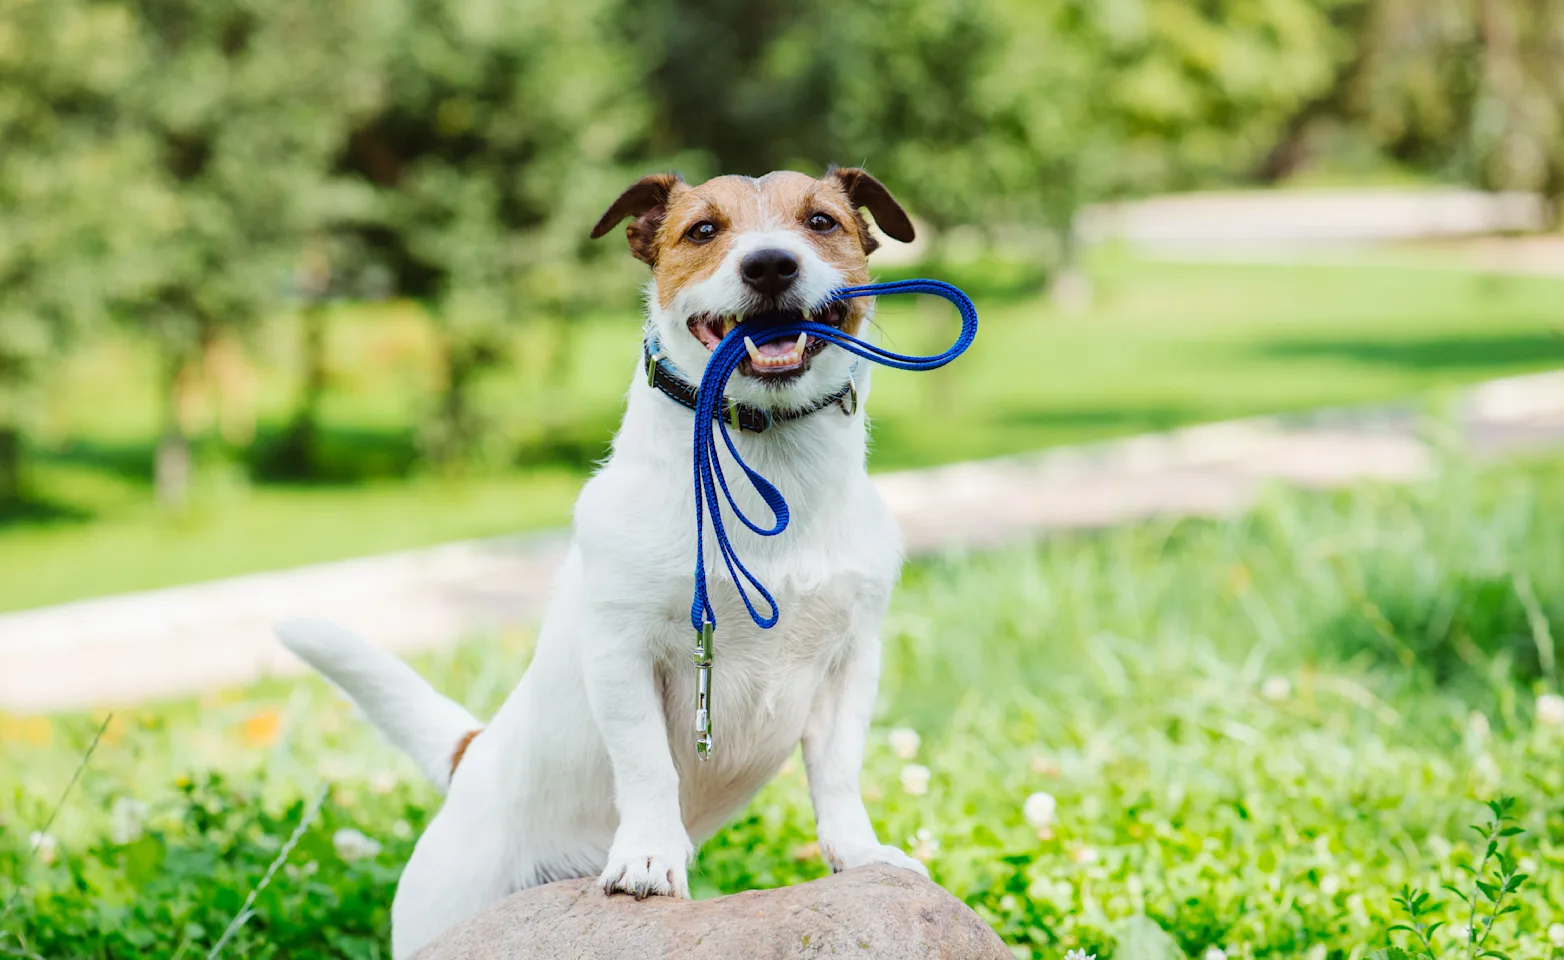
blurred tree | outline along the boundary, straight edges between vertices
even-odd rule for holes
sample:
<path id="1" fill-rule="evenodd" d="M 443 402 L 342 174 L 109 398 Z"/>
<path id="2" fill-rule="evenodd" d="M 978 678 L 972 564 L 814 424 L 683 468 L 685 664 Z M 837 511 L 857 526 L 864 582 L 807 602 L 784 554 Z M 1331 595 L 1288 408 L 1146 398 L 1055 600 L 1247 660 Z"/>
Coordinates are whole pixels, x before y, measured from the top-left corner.
<path id="1" fill-rule="evenodd" d="M 1564 196 L 1564 12 L 1554 0 L 1376 0 L 1358 41 L 1361 63 L 1345 118 L 1363 125 L 1375 141 L 1392 156 L 1413 166 L 1455 175 L 1489 188 L 1537 191 L 1554 200 L 1556 216 Z"/>
<path id="2" fill-rule="evenodd" d="M 604 252 L 586 247 L 588 228 L 628 176 L 615 162 L 642 133 L 644 101 L 633 72 L 634 62 L 613 45 L 614 19 L 621 9 L 609 0 L 518 0 L 401 0 L 381 4 L 375 36 L 383 95 L 379 109 L 353 130 L 339 166 L 373 184 L 380 195 L 374 214 L 341 226 L 361 238 L 370 255 L 389 269 L 396 290 L 425 302 L 444 339 L 444 391 L 424 430 L 423 448 L 434 460 L 448 463 L 472 454 L 486 431 L 472 399 L 476 380 L 510 345 L 518 320 L 574 311 L 601 298 L 601 275 L 590 268 Z"/>
<path id="3" fill-rule="evenodd" d="M 36 413 L 38 381 L 73 338 L 103 318 L 99 284 L 114 272 L 134 240 L 123 221 L 103 218 L 104 211 L 114 211 L 117 191 L 134 160 L 102 134 L 106 119 L 113 115 L 115 96 L 133 66 L 129 51 L 133 27 L 123 10 L 104 5 L 0 0 L 0 173 L 0 513 L 15 509 L 24 500 L 23 437 Z"/>
<path id="4" fill-rule="evenodd" d="M 370 194 L 330 175 L 330 163 L 354 115 L 377 102 L 378 94 L 358 41 L 360 23 L 373 6 L 363 1 L 319 5 L 305 0 L 250 0 L 226 5 L 191 0 L 127 0 L 134 17 L 137 64 L 118 94 L 114 130 L 120 149 L 140 158 L 139 177 L 117 185 L 121 203 L 104 211 L 106 217 L 131 217 L 140 229 L 138 251 L 106 295 L 119 313 L 157 342 L 162 357 L 163 433 L 156 452 L 156 485 L 160 503 L 177 508 L 186 499 L 190 467 L 189 441 L 180 416 L 180 395 L 208 350 L 223 336 L 241 335 L 286 300 L 288 278 L 308 236 L 334 218 L 364 207 Z"/>
<path id="5" fill-rule="evenodd" d="M 845 165 L 861 161 L 864 147 L 851 145 L 856 131 L 841 129 L 838 108 L 849 87 L 872 71 L 858 58 L 872 56 L 889 42 L 912 42 L 922 33 L 936 42 L 949 18 L 944 0 L 932 0 L 916 18 L 909 18 L 918 5 L 900 0 L 867 0 L 862 4 L 831 4 L 815 0 L 651 0 L 626 4 L 621 37 L 643 66 L 652 112 L 644 151 L 651 157 L 680 157 L 695 165 L 694 175 L 736 174 L 759 175 L 780 168 L 819 168 L 833 162 Z M 902 74 L 881 76 L 887 88 L 911 79 L 911 88 L 927 93 L 929 70 L 956 78 L 969 58 L 961 48 L 947 46 L 948 59 L 925 57 L 933 50 L 906 50 L 901 58 Z"/>

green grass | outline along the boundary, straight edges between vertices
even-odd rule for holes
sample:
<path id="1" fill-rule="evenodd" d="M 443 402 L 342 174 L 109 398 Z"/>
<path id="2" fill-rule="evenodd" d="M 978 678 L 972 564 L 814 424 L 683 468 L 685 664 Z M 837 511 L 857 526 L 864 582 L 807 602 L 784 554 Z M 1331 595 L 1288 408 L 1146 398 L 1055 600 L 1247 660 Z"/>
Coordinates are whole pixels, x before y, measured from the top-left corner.
<path id="1" fill-rule="evenodd" d="M 1523 834 L 1510 840 L 1529 879 L 1491 943 L 1516 958 L 1556 958 L 1547 930 L 1564 915 L 1564 728 L 1537 712 L 1537 697 L 1558 689 L 1556 640 L 1564 617 L 1564 458 L 1476 472 L 1453 462 L 1439 479 L 1408 488 L 1367 487 L 1336 495 L 1271 492 L 1250 515 L 1222 522 L 1159 522 L 990 554 L 952 555 L 911 566 L 887 624 L 885 677 L 862 784 L 881 836 L 926 858 L 935 877 L 989 920 L 1022 957 L 1058 957 L 1072 947 L 1115 958 L 1174 956 L 1131 945 L 1131 925 L 1153 923 L 1192 957 L 1219 946 L 1231 957 L 1357 958 L 1386 944 L 1398 888 L 1462 882 L 1485 799 L 1513 794 Z M 0 718 L 0 901 L 16 898 L 0 946 L 56 958 L 203 955 L 261 875 L 322 781 L 331 798 L 228 952 L 236 957 L 384 957 L 386 912 L 397 872 L 438 799 L 409 766 L 349 715 L 320 682 L 274 683 L 120 713 L 54 828 L 50 862 L 29 863 L 23 847 L 68 780 L 98 717 Z M 692 878 L 699 896 L 820 876 L 802 766 L 795 761 L 701 852 Z M 435 683 L 487 716 L 526 667 L 529 635 L 485 636 L 417 663 Z M 383 844 L 378 856 L 347 861 L 333 848 L 333 831 L 352 827 Z M 133 799 L 147 808 L 144 822 L 114 838 L 110 810 Z M 1022 812 L 1035 792 L 1057 799 L 1057 818 L 1040 831 Z M 889 742 L 895 726 L 922 734 L 916 758 L 897 757 Z M 930 769 L 926 793 L 903 786 L 908 762 Z"/>
<path id="2" fill-rule="evenodd" d="M 345 483 L 288 486 L 255 482 L 242 463 L 251 438 L 273 436 L 290 413 L 297 361 L 293 321 L 281 319 L 249 346 L 249 362 L 218 365 L 213 387 L 186 409 L 191 426 L 207 438 L 194 508 L 189 516 L 171 521 L 151 506 L 147 479 L 157 427 L 154 366 L 144 349 L 122 340 L 107 340 L 72 362 L 50 391 L 33 478 L 46 500 L 37 513 L 0 525 L 0 610 L 564 523 L 572 491 L 611 436 L 637 349 L 636 320 L 630 315 L 582 319 L 567 339 L 557 325 L 529 324 L 518 337 L 513 361 L 480 385 L 481 408 L 497 426 L 485 462 L 464 479 L 408 475 L 415 449 L 412 429 L 438 390 L 434 344 L 425 320 L 410 308 L 346 311 L 332 327 L 333 388 L 325 408 L 330 451 Z M 984 326 L 970 354 L 944 370 L 927 374 L 878 373 L 870 409 L 876 421 L 872 467 L 885 470 L 990 456 L 1249 414 L 1387 399 L 1564 363 L 1564 281 L 1397 267 L 1174 265 L 1138 262 L 1109 254 L 1094 261 L 1095 305 L 1082 315 L 1061 315 L 1034 291 L 1030 270 L 989 265 L 938 270 L 975 292 Z M 933 351 L 954 335 L 950 312 L 941 304 L 885 301 L 879 319 L 886 343 L 903 351 Z"/>

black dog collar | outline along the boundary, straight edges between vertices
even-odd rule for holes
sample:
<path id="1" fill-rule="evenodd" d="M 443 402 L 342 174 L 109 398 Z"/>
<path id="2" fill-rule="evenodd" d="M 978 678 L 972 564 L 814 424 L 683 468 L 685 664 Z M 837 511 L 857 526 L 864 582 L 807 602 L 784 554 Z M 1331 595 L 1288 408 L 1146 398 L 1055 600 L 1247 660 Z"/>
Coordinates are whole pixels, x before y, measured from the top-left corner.
<path id="1" fill-rule="evenodd" d="M 855 383 L 850 375 L 848 383 L 840 391 L 819 400 L 807 407 L 793 410 L 773 411 L 734 402 L 724 397 L 720 406 L 721 416 L 731 427 L 759 434 L 777 423 L 799 419 L 834 405 L 839 406 L 843 413 L 850 416 L 856 412 L 858 403 Z M 648 384 L 679 404 L 693 411 L 696 409 L 697 389 L 679 376 L 652 342 L 644 347 L 645 364 Z"/>

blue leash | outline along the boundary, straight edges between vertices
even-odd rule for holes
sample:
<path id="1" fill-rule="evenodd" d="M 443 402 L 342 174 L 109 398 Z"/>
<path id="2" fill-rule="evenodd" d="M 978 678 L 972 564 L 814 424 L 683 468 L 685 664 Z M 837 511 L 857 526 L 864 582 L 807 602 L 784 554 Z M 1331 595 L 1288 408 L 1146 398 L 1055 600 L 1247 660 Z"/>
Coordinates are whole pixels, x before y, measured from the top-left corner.
<path id="1" fill-rule="evenodd" d="M 718 487 L 740 523 L 758 535 L 774 536 L 786 529 L 790 516 L 788 505 L 776 487 L 744 462 L 734 443 L 727 422 L 721 415 L 726 384 L 747 353 L 746 336 L 758 344 L 786 338 L 795 339 L 801 333 L 832 343 L 864 359 L 897 369 L 920 371 L 940 368 L 965 351 L 976 336 L 978 319 L 975 306 L 963 291 L 948 283 L 925 279 L 848 286 L 833 292 L 827 302 L 889 294 L 918 293 L 936 295 L 954 304 L 961 314 L 962 330 L 952 347 L 936 355 L 916 356 L 894 353 L 854 337 L 834 327 L 810 321 L 795 321 L 775 326 L 746 319 L 729 332 L 713 350 L 698 389 L 694 421 L 694 478 L 697 539 L 694 592 L 690 618 L 697 635 L 694 661 L 697 668 L 697 753 L 704 761 L 712 750 L 710 684 L 716 618 L 709 599 L 704 557 L 705 520 L 707 516 L 724 563 L 753 622 L 764 629 L 776 625 L 779 613 L 774 597 L 738 557 L 725 528 L 717 496 Z M 745 515 L 733 498 L 720 463 L 714 421 L 734 461 L 774 515 L 774 526 L 760 527 Z M 762 617 L 745 584 L 762 598 L 770 613 Z"/>

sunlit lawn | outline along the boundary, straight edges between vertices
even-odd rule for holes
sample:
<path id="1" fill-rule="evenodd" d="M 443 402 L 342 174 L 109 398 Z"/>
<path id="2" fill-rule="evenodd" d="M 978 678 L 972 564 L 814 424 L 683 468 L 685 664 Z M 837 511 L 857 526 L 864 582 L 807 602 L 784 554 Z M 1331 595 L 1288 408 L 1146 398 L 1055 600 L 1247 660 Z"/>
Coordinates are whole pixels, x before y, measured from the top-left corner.
<path id="1" fill-rule="evenodd" d="M 257 430 L 263 439 L 286 421 L 296 388 L 297 338 L 290 320 L 275 322 L 248 346 L 254 363 L 225 367 L 221 403 L 196 406 L 191 420 L 206 438 L 195 503 L 188 517 L 170 521 L 152 506 L 146 481 L 157 427 L 154 366 L 147 353 L 118 340 L 77 359 L 52 388 L 34 475 L 48 502 L 41 514 L 0 525 L 0 610 L 566 522 L 575 486 L 607 445 L 638 350 L 635 314 L 580 320 L 568 342 L 546 323 L 521 328 L 514 362 L 482 384 L 482 407 L 499 427 L 485 462 L 463 479 L 406 475 L 416 449 L 413 428 L 437 390 L 433 342 L 419 313 L 406 307 L 351 311 L 335 319 L 330 344 L 334 383 L 326 411 L 329 447 L 345 469 L 372 482 L 293 486 L 254 484 L 236 453 Z M 1262 412 L 1402 397 L 1448 385 L 1564 364 L 1564 281 L 1397 267 L 1169 265 L 1103 254 L 1092 263 L 1096 300 L 1084 314 L 1062 315 L 1027 284 L 1025 269 L 979 266 L 943 271 L 976 294 L 984 325 L 971 353 L 943 371 L 927 374 L 879 373 L 870 407 L 876 422 L 872 467 L 890 469 L 981 457 Z M 931 351 L 947 343 L 955 331 L 948 307 L 886 300 L 879 315 L 884 340 L 901 351 Z"/>
<path id="2" fill-rule="evenodd" d="M 1549 927 L 1564 918 L 1564 711 L 1554 646 L 1564 624 L 1564 460 L 1470 474 L 1457 463 L 1440 479 L 1405 489 L 1367 488 L 1337 496 L 1271 493 L 1251 515 L 1222 522 L 1159 522 L 1006 551 L 925 561 L 910 567 L 885 629 L 885 681 L 862 784 L 881 836 L 927 860 L 935 878 L 974 907 L 1025 957 L 1054 960 L 1075 946 L 1117 960 L 1210 956 L 1348 960 L 1387 945 L 1395 891 L 1409 882 L 1458 907 L 1441 883 L 1463 884 L 1484 799 L 1511 793 L 1524 834 L 1510 840 L 1528 880 L 1489 945 L 1519 960 L 1552 960 Z M 349 713 L 321 681 L 212 692 L 199 700 L 121 710 L 33 865 L 23 850 L 68 781 L 98 717 L 0 718 L 0 902 L 17 895 L 0 928 L 0 954 L 109 958 L 206 954 L 324 782 L 331 784 L 325 810 L 255 905 L 256 914 L 225 955 L 300 959 L 385 957 L 387 911 L 396 878 L 438 797 L 407 762 Z M 821 876 L 802 766 L 795 761 L 701 852 L 691 879 L 699 896 Z M 419 659 L 420 670 L 483 717 L 491 714 L 526 666 L 531 636 L 484 637 Z M 354 858 L 366 845 L 333 843 L 337 830 L 356 829 L 382 846 L 377 856 Z M 1161 929 L 1183 954 L 1141 939 Z M 1443 954 L 1464 957 L 1447 929 Z M 1442 908 L 1457 931 L 1466 913 Z"/>

